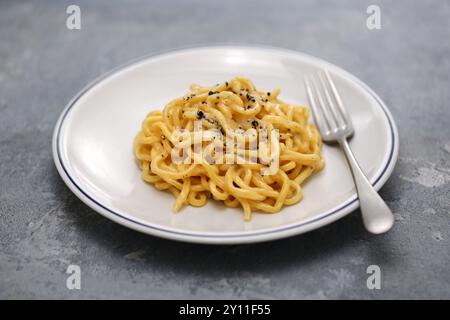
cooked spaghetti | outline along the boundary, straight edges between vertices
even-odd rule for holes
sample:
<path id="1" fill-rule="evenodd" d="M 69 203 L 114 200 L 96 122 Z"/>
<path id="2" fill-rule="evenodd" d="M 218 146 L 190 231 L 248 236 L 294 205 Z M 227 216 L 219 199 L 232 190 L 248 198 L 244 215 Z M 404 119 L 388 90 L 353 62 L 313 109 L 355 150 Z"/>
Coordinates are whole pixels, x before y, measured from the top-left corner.
<path id="1" fill-rule="evenodd" d="M 157 189 L 170 191 L 176 198 L 173 209 L 177 213 L 183 205 L 204 206 L 210 197 L 223 202 L 228 207 L 243 207 L 245 221 L 250 220 L 252 212 L 274 213 L 279 211 L 283 206 L 298 203 L 302 198 L 301 184 L 315 172 L 321 169 L 324 163 L 321 151 L 321 138 L 314 124 L 308 124 L 309 108 L 285 103 L 278 98 L 280 92 L 278 89 L 268 92 L 257 90 L 251 81 L 243 77 L 236 77 L 229 81 L 210 87 L 191 85 L 189 93 L 168 103 L 163 110 L 150 112 L 142 123 L 142 127 L 134 142 L 134 149 L 145 181 L 154 185 Z M 195 135 L 196 122 L 204 130 L 214 130 L 218 134 L 211 139 L 201 141 L 202 149 L 212 144 L 221 146 L 228 155 L 232 155 L 234 161 L 216 162 L 206 161 L 203 153 L 195 152 L 194 143 L 184 143 L 194 163 L 174 161 L 174 149 L 180 145 L 179 137 L 173 133 L 181 129 L 190 136 Z M 241 156 L 258 155 L 261 151 L 260 144 L 255 148 L 251 147 L 251 140 L 261 138 L 263 130 L 270 133 L 276 131 L 278 147 L 267 150 L 270 161 L 259 159 L 246 163 L 235 161 Z M 255 128 L 254 134 L 245 136 L 247 140 L 237 146 L 235 139 L 239 134 Z M 263 169 L 269 169 L 275 158 L 279 166 L 265 174 Z M 272 146 L 275 142 L 274 137 L 270 136 L 265 141 Z M 223 141 L 222 136 L 231 137 L 232 144 Z"/>

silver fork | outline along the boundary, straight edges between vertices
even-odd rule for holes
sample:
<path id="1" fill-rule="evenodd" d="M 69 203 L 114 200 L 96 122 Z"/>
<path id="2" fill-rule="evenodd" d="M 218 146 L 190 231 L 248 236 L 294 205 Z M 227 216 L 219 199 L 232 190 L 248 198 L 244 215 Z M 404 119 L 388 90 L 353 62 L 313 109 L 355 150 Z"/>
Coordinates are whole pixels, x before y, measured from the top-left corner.
<path id="1" fill-rule="evenodd" d="M 380 196 L 375 190 L 362 171 L 349 146 L 347 139 L 353 135 L 354 131 L 353 125 L 348 113 L 343 104 L 334 82 L 327 70 L 320 72 L 316 76 L 312 76 L 305 78 L 305 86 L 313 115 L 322 137 L 323 141 L 329 143 L 338 143 L 344 152 L 350 168 L 359 198 L 360 206 L 364 225 L 369 232 L 376 234 L 384 233 L 392 227 L 394 220 L 392 212 Z"/>

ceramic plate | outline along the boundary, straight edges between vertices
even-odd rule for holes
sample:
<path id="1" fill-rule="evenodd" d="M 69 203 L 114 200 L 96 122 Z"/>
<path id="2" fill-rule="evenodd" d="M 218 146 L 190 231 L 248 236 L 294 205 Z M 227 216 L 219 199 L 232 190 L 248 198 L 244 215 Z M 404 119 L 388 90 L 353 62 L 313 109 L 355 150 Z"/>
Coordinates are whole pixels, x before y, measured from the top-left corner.
<path id="1" fill-rule="evenodd" d="M 174 199 L 172 195 L 158 190 L 143 181 L 133 154 L 132 142 L 144 118 L 149 111 L 163 108 L 167 102 L 186 93 L 191 83 L 211 85 L 228 80 L 238 74 L 251 78 L 257 88 L 266 89 L 281 88 L 281 100 L 293 103 L 308 105 L 302 78 L 320 68 L 327 68 L 332 75 L 354 122 L 355 134 L 350 145 L 363 170 L 376 189 L 380 189 L 391 173 L 397 160 L 398 146 L 398 135 L 394 121 L 387 107 L 369 87 L 347 72 L 329 63 L 301 53 L 273 48 L 221 46 L 189 49 L 144 58 L 116 69 L 90 84 L 71 100 L 57 122 L 53 138 L 53 154 L 57 169 L 68 187 L 85 203 L 99 213 L 116 222 L 136 230 L 156 236 L 190 242 L 219 244 L 246 243 L 273 240 L 303 233 L 321 227 L 338 219 L 359 207 L 354 185 L 344 157 L 337 147 L 324 145 L 323 151 L 326 163 L 324 170 L 312 177 L 304 186 L 304 199 L 298 204 L 286 207 L 276 214 L 254 214 L 251 222 L 244 222 L 241 208 L 226 208 L 220 203 L 211 200 L 206 206 L 199 208 L 185 207 L 176 215 L 171 210 Z"/>

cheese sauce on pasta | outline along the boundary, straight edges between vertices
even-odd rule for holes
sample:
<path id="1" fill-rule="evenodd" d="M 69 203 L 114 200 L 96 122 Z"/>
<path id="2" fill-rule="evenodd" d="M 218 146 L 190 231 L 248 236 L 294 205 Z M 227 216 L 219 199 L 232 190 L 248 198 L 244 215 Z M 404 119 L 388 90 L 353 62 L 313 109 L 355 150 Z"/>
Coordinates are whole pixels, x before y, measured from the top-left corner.
<path id="1" fill-rule="evenodd" d="M 305 107 L 289 104 L 279 99 L 280 90 L 266 91 L 257 90 L 249 79 L 242 77 L 235 77 L 229 81 L 210 87 L 191 85 L 189 93 L 168 103 L 163 110 L 150 112 L 144 120 L 141 128 L 134 141 L 134 151 L 145 181 L 154 185 L 157 189 L 171 192 L 176 199 L 172 209 L 177 213 L 185 204 L 197 207 L 205 205 L 209 198 L 221 201 L 228 207 L 242 206 L 245 220 L 250 220 L 252 212 L 273 213 L 278 212 L 283 206 L 297 204 L 302 198 L 301 185 L 315 172 L 323 168 L 324 162 L 321 152 L 321 138 L 315 126 L 308 123 L 309 110 Z M 176 163 L 172 158 L 173 150 L 178 142 L 173 132 L 182 129 L 192 135 L 196 120 L 204 130 L 213 129 L 225 136 L 236 136 L 236 132 L 252 129 L 278 130 L 279 148 L 270 156 L 277 157 L 279 165 L 274 173 L 264 174 L 262 170 L 269 165 L 261 161 L 246 163 L 209 163 L 194 153 L 195 163 Z M 248 141 L 243 145 L 245 154 L 259 151 L 251 150 Z M 202 147 L 206 146 L 217 141 L 202 141 Z M 224 150 L 230 147 L 224 143 Z M 262 131 L 256 131 L 257 136 Z"/>

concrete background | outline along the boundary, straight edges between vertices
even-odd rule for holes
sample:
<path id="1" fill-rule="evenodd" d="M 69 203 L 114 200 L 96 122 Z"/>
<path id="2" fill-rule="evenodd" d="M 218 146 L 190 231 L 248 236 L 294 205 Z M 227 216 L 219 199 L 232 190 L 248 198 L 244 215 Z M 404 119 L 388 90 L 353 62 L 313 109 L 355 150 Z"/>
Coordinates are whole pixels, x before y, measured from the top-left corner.
<path id="1" fill-rule="evenodd" d="M 204 298 L 217 299 L 240 298 L 314 299 L 386 298 L 450 298 L 450 190 L 450 2 L 446 1 L 285 1 L 72 1 L 0 1 L 0 298 Z M 142 55 L 184 46 L 228 42 L 272 45 L 302 51 L 330 61 L 353 73 L 371 86 L 387 103 L 397 122 L 400 135 L 400 157 L 394 173 L 381 192 L 394 212 L 397 220 L 392 231 L 385 235 L 373 236 L 365 233 L 358 211 L 331 225 L 307 234 L 270 243 L 222 247 L 177 243 L 140 234 L 107 220 L 84 205 L 65 187 L 54 166 L 51 153 L 51 134 L 58 116 L 69 99 L 91 80 L 114 67 Z M 66 7 L 70 4 L 80 5 L 82 13 L 82 30 L 72 32 L 65 27 Z M 366 28 L 366 7 L 374 2 L 382 9 L 382 30 L 371 31 Z M 82 290 L 66 289 L 66 270 L 69 264 L 80 265 L 82 273 Z M 372 264 L 380 265 L 382 273 L 382 290 L 368 290 L 366 268 Z"/>

